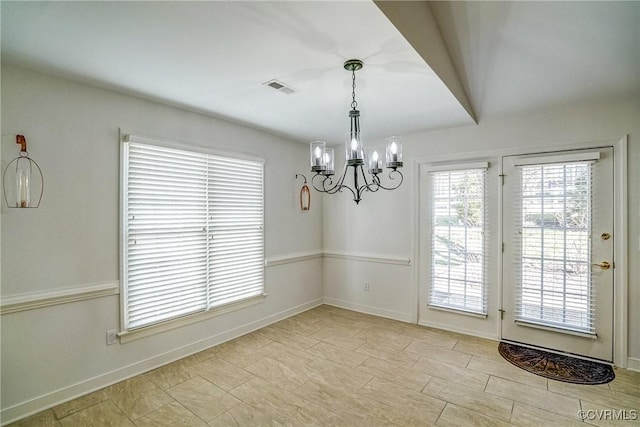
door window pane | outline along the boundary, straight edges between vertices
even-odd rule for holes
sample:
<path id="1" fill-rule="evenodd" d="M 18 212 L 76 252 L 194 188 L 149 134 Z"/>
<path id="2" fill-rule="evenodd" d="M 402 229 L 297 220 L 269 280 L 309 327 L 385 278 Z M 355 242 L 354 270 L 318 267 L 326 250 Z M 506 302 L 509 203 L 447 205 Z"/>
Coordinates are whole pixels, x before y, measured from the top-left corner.
<path id="1" fill-rule="evenodd" d="M 519 167 L 520 191 L 517 210 L 516 262 L 519 266 L 517 319 L 557 327 L 593 333 L 594 327 L 591 301 L 592 297 L 590 259 L 591 209 L 591 161 L 559 164 L 531 165 Z"/>

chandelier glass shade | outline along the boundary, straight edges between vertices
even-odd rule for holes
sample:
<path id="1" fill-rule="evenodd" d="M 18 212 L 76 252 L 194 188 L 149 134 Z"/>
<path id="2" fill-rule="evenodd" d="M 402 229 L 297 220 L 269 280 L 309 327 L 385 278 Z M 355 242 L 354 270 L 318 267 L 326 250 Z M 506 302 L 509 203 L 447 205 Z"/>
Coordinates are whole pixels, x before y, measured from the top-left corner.
<path id="1" fill-rule="evenodd" d="M 355 97 L 355 72 L 363 67 L 362 61 L 355 59 L 344 62 L 344 68 L 352 73 L 352 101 L 349 113 L 350 128 L 345 137 L 345 162 L 342 173 L 339 177 L 334 178 L 335 170 L 334 165 L 335 161 L 333 148 L 326 147 L 326 141 L 314 141 L 310 143 L 310 157 L 311 171 L 316 173 L 311 180 L 314 189 L 322 193 L 333 194 L 347 190 L 352 193 L 354 201 L 359 204 L 364 191 L 375 192 L 381 189 L 390 190 L 398 188 L 403 183 L 403 174 L 397 169 L 403 166 L 401 137 L 393 136 L 386 138 L 386 149 L 376 146 L 365 147 L 360 129 L 359 119 L 360 115 Z M 389 169 L 388 177 L 392 184 L 383 185 L 380 179 L 384 166 Z M 352 185 L 347 184 L 347 175 L 353 174 Z"/>

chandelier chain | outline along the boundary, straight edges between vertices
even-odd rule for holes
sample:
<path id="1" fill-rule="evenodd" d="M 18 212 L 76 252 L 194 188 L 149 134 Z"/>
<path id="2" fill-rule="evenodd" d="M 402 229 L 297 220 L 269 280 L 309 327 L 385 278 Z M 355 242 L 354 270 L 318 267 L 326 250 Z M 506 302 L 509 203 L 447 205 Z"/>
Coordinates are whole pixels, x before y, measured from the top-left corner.
<path id="1" fill-rule="evenodd" d="M 357 102 L 355 99 L 355 91 L 356 87 L 355 76 L 355 70 L 352 70 L 352 101 L 351 106 L 353 110 L 356 110 L 357 106 Z"/>

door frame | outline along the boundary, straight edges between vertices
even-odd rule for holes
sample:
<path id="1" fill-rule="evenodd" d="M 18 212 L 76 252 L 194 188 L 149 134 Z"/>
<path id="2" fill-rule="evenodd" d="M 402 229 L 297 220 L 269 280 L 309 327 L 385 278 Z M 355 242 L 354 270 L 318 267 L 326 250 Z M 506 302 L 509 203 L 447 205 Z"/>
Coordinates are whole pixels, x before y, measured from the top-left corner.
<path id="1" fill-rule="evenodd" d="M 615 264 L 613 275 L 614 288 L 613 297 L 613 364 L 626 369 L 628 361 L 628 327 L 627 316 L 628 274 L 628 251 L 626 230 L 628 221 L 627 194 L 627 134 L 619 138 L 566 145 L 543 146 L 538 149 L 519 149 L 517 153 L 508 155 L 544 154 L 569 150 L 584 149 L 595 149 L 605 147 L 613 147 L 614 226 L 613 231 L 614 239 L 613 257 Z M 500 207 L 499 212 L 499 240 L 504 243 L 503 215 L 504 199 L 502 188 L 500 188 L 499 203 Z M 501 253 L 499 260 L 500 275 L 499 284 L 499 305 L 502 310 L 502 299 L 505 281 L 503 266 L 504 261 Z M 502 338 L 502 322 L 498 322 L 498 336 Z M 500 156 L 507 157 L 507 153 Z"/>
<path id="2" fill-rule="evenodd" d="M 414 230 L 412 242 L 414 258 L 413 269 L 415 303 L 412 312 L 413 323 L 418 323 L 420 308 L 420 259 L 421 259 L 419 238 L 422 227 L 420 223 L 421 197 L 420 167 L 424 164 L 445 161 L 462 161 L 481 158 L 502 161 L 502 157 L 524 155 L 533 152 L 539 153 L 594 148 L 606 146 L 613 147 L 614 187 L 614 228 L 613 232 L 616 237 L 614 244 L 614 257 L 615 263 L 614 278 L 613 325 L 613 364 L 624 369 L 628 366 L 628 323 L 627 319 L 628 309 L 628 238 L 624 231 L 628 229 L 627 184 L 627 156 L 628 134 L 622 136 L 576 142 L 559 142 L 552 144 L 542 144 L 533 150 L 522 147 L 510 147 L 461 153 L 416 158 L 414 162 Z M 503 265 L 502 252 L 497 254 L 499 274 L 497 292 L 488 298 L 495 298 L 498 307 L 502 309 L 503 278 Z M 498 186 L 499 196 L 498 223 L 499 223 L 497 241 L 501 243 L 504 239 L 502 224 L 503 199 L 502 188 Z M 495 339 L 499 340 L 502 336 L 502 324 L 498 320 Z M 443 328 L 450 325 L 426 325 Z M 498 316 L 500 313 L 489 313 L 488 316 Z M 447 329 L 456 330 L 455 326 L 451 325 Z M 468 334 L 474 331 L 463 331 Z"/>
<path id="3" fill-rule="evenodd" d="M 502 173 L 505 177 L 502 187 L 504 216 L 502 225 L 505 238 L 503 254 L 505 283 L 502 292 L 503 317 L 501 321 L 502 340 L 516 344 L 547 349 L 561 353 L 570 352 L 579 357 L 613 363 L 613 333 L 614 269 L 602 272 L 592 266 L 596 259 L 614 262 L 615 237 L 606 243 L 598 234 L 609 229 L 612 234 L 615 222 L 613 215 L 615 211 L 613 192 L 614 147 L 608 146 L 595 149 L 560 151 L 539 155 L 502 157 Z M 582 330 L 578 326 L 546 324 L 545 316 L 539 319 L 520 319 L 517 312 L 518 302 L 521 298 L 519 282 L 526 281 L 524 271 L 526 262 L 522 259 L 515 259 L 526 255 L 526 249 L 516 241 L 524 239 L 523 227 L 528 228 L 531 224 L 525 224 L 522 219 L 517 219 L 513 213 L 526 208 L 517 204 L 525 202 L 525 195 L 520 185 L 518 161 L 528 165 L 527 159 L 532 159 L 530 166 L 536 170 L 545 165 L 552 167 L 563 176 L 562 165 L 575 160 L 589 173 L 591 184 L 587 194 L 592 195 L 588 229 L 582 229 L 581 239 L 588 236 L 589 244 L 587 251 L 575 253 L 588 270 L 587 276 L 579 276 L 578 283 L 584 286 L 587 279 L 591 290 L 591 313 L 596 319 L 591 332 Z M 574 256 L 566 253 L 549 255 L 545 253 L 536 253 L 542 263 Z M 535 213 L 544 205 L 544 213 L 549 209 L 548 201 L 531 207 Z M 572 251 L 567 245 L 566 224 L 563 223 L 564 251 Z M 565 272 L 555 279 L 555 286 L 569 279 Z M 535 266 L 531 273 L 536 277 L 547 269 L 536 270 Z M 536 246 L 542 242 L 534 237 L 530 243 Z M 538 284 L 535 277 L 529 284 L 535 289 Z M 541 227 L 538 231 L 553 232 L 549 227 Z M 551 294 L 546 296 L 553 299 L 557 290 L 554 286 Z M 557 191 L 562 191 L 554 184 L 550 184 Z M 540 301 L 544 300 L 545 296 L 539 294 Z M 563 305 L 557 309 L 563 310 L 568 307 Z M 541 177 L 535 174 L 534 182 Z M 568 194 L 564 192 L 565 204 Z M 531 301 L 534 308 L 537 302 Z"/>

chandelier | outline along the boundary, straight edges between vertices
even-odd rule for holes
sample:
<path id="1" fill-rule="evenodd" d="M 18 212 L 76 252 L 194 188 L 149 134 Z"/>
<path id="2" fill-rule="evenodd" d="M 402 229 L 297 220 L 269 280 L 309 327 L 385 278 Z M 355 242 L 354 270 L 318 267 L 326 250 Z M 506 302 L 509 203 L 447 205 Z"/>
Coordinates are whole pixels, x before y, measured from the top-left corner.
<path id="1" fill-rule="evenodd" d="M 401 137 L 393 136 L 386 138 L 386 168 L 391 169 L 388 174 L 390 181 L 398 181 L 387 186 L 382 184 L 379 176 L 383 171 L 383 150 L 377 146 L 371 146 L 365 150 L 360 130 L 359 120 L 360 114 L 355 96 L 356 83 L 355 78 L 355 72 L 363 68 L 362 60 L 352 59 L 344 62 L 344 68 L 352 73 L 352 97 L 351 108 L 349 112 L 350 130 L 347 134 L 345 144 L 345 164 L 341 175 L 334 179 L 334 148 L 328 148 L 325 141 L 315 141 L 310 143 L 310 153 L 311 171 L 316 173 L 311 180 L 313 186 L 317 191 L 329 194 L 334 194 L 348 189 L 352 194 L 354 200 L 358 205 L 364 191 L 375 192 L 381 189 L 388 190 L 393 190 L 399 187 L 403 181 L 403 174 L 397 169 L 403 166 Z M 353 182 L 352 187 L 345 182 L 350 171 L 349 167 L 353 168 Z M 366 163 L 368 174 L 363 170 Z"/>

